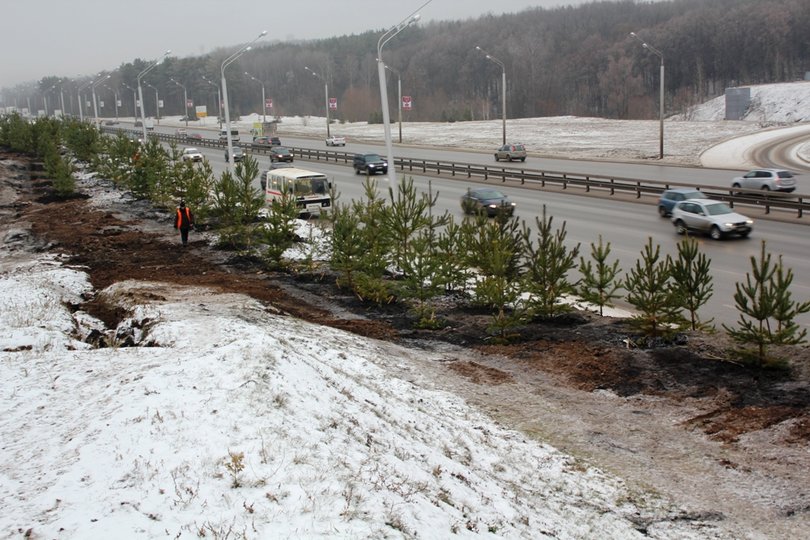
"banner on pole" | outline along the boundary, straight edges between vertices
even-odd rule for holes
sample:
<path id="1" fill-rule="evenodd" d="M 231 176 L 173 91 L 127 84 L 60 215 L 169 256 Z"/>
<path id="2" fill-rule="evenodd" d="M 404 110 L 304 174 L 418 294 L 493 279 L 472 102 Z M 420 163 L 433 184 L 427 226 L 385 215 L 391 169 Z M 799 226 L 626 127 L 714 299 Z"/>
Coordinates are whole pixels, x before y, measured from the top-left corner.
<path id="1" fill-rule="evenodd" d="M 402 96 L 402 108 L 405 110 L 411 110 L 412 108 L 412 101 L 411 96 Z"/>
<path id="2" fill-rule="evenodd" d="M 329 98 L 329 109 L 332 110 L 336 110 L 337 108 L 337 98 Z"/>

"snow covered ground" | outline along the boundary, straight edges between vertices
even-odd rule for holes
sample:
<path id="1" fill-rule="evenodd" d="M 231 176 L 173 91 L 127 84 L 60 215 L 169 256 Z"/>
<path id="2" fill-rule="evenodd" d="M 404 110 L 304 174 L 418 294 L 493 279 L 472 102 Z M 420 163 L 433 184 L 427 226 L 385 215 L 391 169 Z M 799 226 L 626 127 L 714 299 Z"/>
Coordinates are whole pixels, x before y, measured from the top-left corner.
<path id="1" fill-rule="evenodd" d="M 725 97 L 721 96 L 695 107 L 687 114 L 667 119 L 664 124 L 665 156 L 663 163 L 707 166 L 720 168 L 743 169 L 755 166 L 744 154 L 751 145 L 765 143 L 769 138 L 780 136 L 786 127 L 805 130 L 810 134 L 810 81 L 753 86 L 751 108 L 743 121 L 725 121 Z M 532 155 L 562 157 L 575 159 L 639 160 L 657 159 L 659 151 L 660 125 L 658 120 L 630 121 L 565 116 L 507 120 L 507 139 L 525 144 Z M 403 124 L 403 144 L 464 148 L 489 151 L 501 144 L 502 124 L 500 119 L 493 120 L 449 123 L 407 122 Z M 325 139 L 325 117 L 280 117 L 279 135 L 300 135 Z M 383 125 L 356 122 L 331 125 L 331 133 L 346 137 L 350 141 L 383 142 Z M 255 122 L 261 122 L 263 115 L 254 113 L 231 121 L 247 134 Z M 798 162 L 810 166 L 810 141 L 795 149 Z M 219 125 L 215 116 L 189 124 L 191 132 L 197 126 L 212 128 Z M 177 118 L 165 118 L 160 122 L 174 126 L 185 125 Z M 397 132 L 396 124 L 392 122 L 392 131 Z M 756 138 L 742 138 L 756 133 Z"/>
<path id="2" fill-rule="evenodd" d="M 25 255 L 14 240 L 0 248 L 0 377 L 3 443 L 0 452 L 0 537 L 103 539 L 116 538 L 401 538 L 493 537 L 516 538 L 703 538 L 709 524 L 677 519 L 681 512 L 653 494 L 633 491 L 618 480 L 519 433 L 502 428 L 454 396 L 433 389 L 423 372 L 443 357 L 410 350 L 279 315 L 250 298 L 153 283 L 121 282 L 99 293 L 133 314 L 118 330 L 134 335 L 140 347 L 95 349 L 75 338 L 100 327 L 99 321 L 67 309 L 91 292 L 86 274 L 47 255 Z M 637 530 L 639 522 L 648 527 L 646 536 Z"/>
<path id="3" fill-rule="evenodd" d="M 740 535 L 683 513 L 661 497 L 629 488 L 620 480 L 515 431 L 506 430 L 458 398 L 432 388 L 429 372 L 444 356 L 407 349 L 281 316 L 250 298 L 152 283 L 122 283 L 94 292 L 81 268 L 68 268 L 54 256 L 25 250 L 25 230 L 2 227 L 0 254 L 0 392 L 0 538 L 128 539 L 133 538 L 497 538 L 732 538 Z M 559 118 L 509 121 L 509 130 L 530 147 L 577 157 L 650 157 L 656 152 L 658 122 L 616 122 L 597 119 Z M 706 122 L 667 121 L 671 160 L 692 163 L 705 148 L 728 138 L 760 130 L 759 122 Z M 124 327 L 142 347 L 95 349 L 77 338 L 100 327 L 99 321 L 68 308 L 98 293 L 132 313 Z M 407 125 L 406 142 L 458 145 L 461 132 L 469 148 L 490 148 L 500 135 L 500 121 L 474 123 Z M 323 135 L 323 119 L 284 119 L 280 133 Z M 344 125 L 335 131 L 350 138 L 381 138 L 382 126 Z M 4 189 L 2 208 L 10 208 L 11 195 Z M 241 120 L 245 131 L 254 118 Z"/>

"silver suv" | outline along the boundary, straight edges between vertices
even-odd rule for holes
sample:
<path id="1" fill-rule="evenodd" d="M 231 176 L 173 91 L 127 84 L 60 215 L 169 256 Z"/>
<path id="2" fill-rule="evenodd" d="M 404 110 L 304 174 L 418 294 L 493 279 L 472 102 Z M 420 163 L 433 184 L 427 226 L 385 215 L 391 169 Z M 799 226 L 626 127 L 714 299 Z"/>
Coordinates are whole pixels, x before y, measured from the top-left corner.
<path id="1" fill-rule="evenodd" d="M 685 234 L 689 232 L 697 232 L 707 234 L 714 240 L 718 240 L 728 235 L 736 234 L 746 238 L 752 231 L 753 220 L 735 212 L 725 202 L 708 199 L 690 199 L 676 203 L 672 211 L 672 221 L 678 234 Z"/>
<path id="2" fill-rule="evenodd" d="M 526 161 L 527 153 L 523 144 L 507 144 L 500 147 L 494 154 L 496 162 L 502 160 L 512 161 L 515 160 Z"/>
<path id="3" fill-rule="evenodd" d="M 793 192 L 796 188 L 796 181 L 793 175 L 790 171 L 778 169 L 755 169 L 740 177 L 735 177 L 732 181 L 732 188 L 757 189 L 755 190 L 772 191 Z"/>

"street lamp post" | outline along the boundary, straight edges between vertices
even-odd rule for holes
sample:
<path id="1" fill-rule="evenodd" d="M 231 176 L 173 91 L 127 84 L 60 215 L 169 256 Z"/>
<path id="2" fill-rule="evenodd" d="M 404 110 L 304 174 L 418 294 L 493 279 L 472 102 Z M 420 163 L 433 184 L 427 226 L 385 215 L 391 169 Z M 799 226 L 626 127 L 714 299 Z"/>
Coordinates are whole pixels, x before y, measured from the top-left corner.
<path id="1" fill-rule="evenodd" d="M 262 96 L 263 118 L 263 123 L 266 124 L 266 105 L 265 88 L 265 84 L 261 81 L 247 72 L 245 72 L 245 75 L 254 81 L 260 83 L 262 90 Z"/>
<path id="2" fill-rule="evenodd" d="M 57 85 L 55 84 L 48 89 L 43 93 L 44 106 L 45 112 L 45 116 L 47 117 L 49 116 L 48 109 L 48 105 L 47 94 L 51 91 L 55 89 Z"/>
<path id="3" fill-rule="evenodd" d="M 115 115 L 116 121 L 118 121 L 119 117 L 118 107 L 119 95 L 117 89 L 114 89 L 109 86 L 105 84 L 104 87 L 113 92 L 114 97 Z"/>
<path id="4" fill-rule="evenodd" d="M 65 109 L 64 100 L 64 95 L 62 85 L 59 85 L 60 93 L 60 95 L 61 117 L 64 119 L 66 113 Z"/>
<path id="5" fill-rule="evenodd" d="M 133 118 L 137 118 L 137 90 L 122 82 L 121 84 L 128 89 L 133 92 Z"/>
<path id="6" fill-rule="evenodd" d="M 233 158 L 233 146 L 231 134 L 231 129 L 226 79 L 225 76 L 225 68 L 243 54 L 251 49 L 253 43 L 254 43 L 266 35 L 268 31 L 264 30 L 255 39 L 224 60 L 221 66 L 221 74 L 222 96 L 225 110 L 226 132 L 228 154 L 229 158 L 227 162 L 229 171 L 233 168 L 234 159 Z"/>
<path id="7" fill-rule="evenodd" d="M 93 100 L 94 112 L 94 123 L 98 124 L 98 113 L 97 100 L 95 91 L 95 87 L 100 83 L 110 78 L 112 76 L 108 74 L 108 75 L 102 77 L 97 80 L 91 84 L 92 96 Z"/>
<path id="8" fill-rule="evenodd" d="M 310 72 L 314 76 L 324 82 L 325 94 L 325 104 L 326 118 L 327 138 L 331 137 L 330 136 L 330 125 L 329 108 L 329 104 L 328 83 L 325 77 L 323 77 L 308 67 L 304 65 L 304 69 Z"/>
<path id="9" fill-rule="evenodd" d="M 220 91 L 220 86 L 203 76 L 202 80 L 209 84 L 213 86 L 217 89 L 217 94 L 218 116 L 218 122 L 221 130 L 222 106 L 222 99 Z"/>
<path id="10" fill-rule="evenodd" d="M 381 96 L 381 100 L 388 165 L 388 176 L 391 187 L 395 189 L 396 183 L 396 170 L 394 160 L 390 129 L 390 120 L 388 104 L 385 71 L 385 65 L 382 56 L 383 47 L 394 37 L 407 27 L 417 22 L 419 18 L 419 11 L 433 0 L 428 0 L 410 15 L 404 19 L 398 24 L 387 31 L 378 39 L 377 52 L 378 76 Z"/>
<path id="11" fill-rule="evenodd" d="M 659 159 L 663 159 L 664 155 L 664 80 L 665 76 L 664 57 L 662 52 L 642 40 L 635 32 L 631 32 L 629 35 L 641 43 L 643 47 L 659 57 L 660 61 L 660 81 L 659 104 Z"/>
<path id="12" fill-rule="evenodd" d="M 143 137 L 145 143 L 147 139 L 145 112 L 141 83 L 141 78 L 159 64 L 163 59 L 169 55 L 171 51 L 167 50 L 161 57 L 148 66 L 148 67 L 138 74 L 137 78 L 138 98 L 140 103 Z"/>
<path id="13" fill-rule="evenodd" d="M 160 117 L 159 114 L 159 91 L 157 87 L 150 84 L 146 82 L 144 82 L 145 85 L 155 90 L 156 98 L 156 119 L 159 124 Z"/>
<path id="14" fill-rule="evenodd" d="M 502 70 L 502 144 L 506 145 L 506 79 L 505 64 L 501 61 L 488 53 L 478 46 L 476 46 L 476 49 L 482 52 L 485 56 L 488 59 L 500 66 Z"/>
<path id="15" fill-rule="evenodd" d="M 393 72 L 397 76 L 398 80 L 398 121 L 399 133 L 398 142 L 402 144 L 402 100 L 401 77 L 400 72 L 392 68 L 386 64 L 385 68 Z"/>
<path id="16" fill-rule="evenodd" d="M 171 77 L 169 80 L 177 85 L 183 89 L 184 95 L 184 102 L 185 120 L 185 124 L 188 128 L 188 120 L 189 116 L 187 92 L 186 87 Z"/>
<path id="17" fill-rule="evenodd" d="M 83 90 L 90 86 L 93 82 L 92 80 L 79 86 L 77 90 L 77 100 L 79 104 L 80 122 L 83 122 L 83 117 L 82 98 L 81 94 Z"/>

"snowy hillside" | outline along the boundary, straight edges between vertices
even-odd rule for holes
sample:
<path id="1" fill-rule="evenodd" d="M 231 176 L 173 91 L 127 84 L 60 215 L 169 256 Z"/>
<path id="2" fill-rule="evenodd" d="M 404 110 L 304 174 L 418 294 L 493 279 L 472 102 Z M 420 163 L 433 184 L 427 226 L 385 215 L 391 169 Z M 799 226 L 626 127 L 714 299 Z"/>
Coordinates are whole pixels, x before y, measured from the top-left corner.
<path id="1" fill-rule="evenodd" d="M 784 123 L 803 122 L 810 121 L 810 81 L 801 81 L 797 82 L 751 86 L 751 105 L 743 120 L 753 122 Z M 725 119 L 725 94 L 694 107 L 687 114 L 674 118 L 694 121 L 721 121 Z"/>

